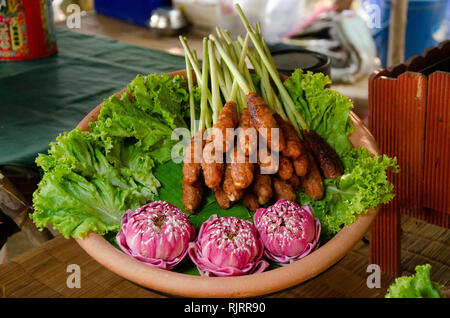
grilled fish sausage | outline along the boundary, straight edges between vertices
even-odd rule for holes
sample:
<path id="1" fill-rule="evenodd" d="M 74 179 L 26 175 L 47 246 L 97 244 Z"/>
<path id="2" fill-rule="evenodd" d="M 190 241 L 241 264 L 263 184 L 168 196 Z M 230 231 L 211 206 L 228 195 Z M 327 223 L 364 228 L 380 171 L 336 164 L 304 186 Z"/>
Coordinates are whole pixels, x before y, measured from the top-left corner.
<path id="1" fill-rule="evenodd" d="M 227 209 L 231 207 L 232 206 L 232 202 L 230 201 L 228 197 L 224 191 L 221 187 L 217 187 L 219 188 L 214 189 L 214 192 L 215 198 L 217 202 L 222 209 Z"/>
<path id="2" fill-rule="evenodd" d="M 344 168 L 342 163 L 338 155 L 330 145 L 318 134 L 312 130 L 303 131 L 303 135 L 307 145 L 312 151 L 314 155 L 317 159 L 321 170 L 323 174 L 326 179 L 335 179 L 343 174 Z"/>
<path id="3" fill-rule="evenodd" d="M 231 164 L 226 164 L 223 182 L 222 186 L 223 190 L 226 194 L 231 202 L 234 202 L 242 198 L 243 193 L 243 190 L 239 189 L 236 188 L 232 177 L 232 171 Z"/>
<path id="4" fill-rule="evenodd" d="M 265 140 L 269 148 L 274 151 L 279 152 L 283 151 L 285 148 L 285 140 L 282 132 L 278 124 L 272 114 L 264 99 L 257 95 L 256 93 L 250 92 L 247 96 L 247 102 L 249 114 L 253 125 L 259 133 Z M 278 135 L 278 142 L 274 139 L 272 141 L 272 128 L 277 129 Z"/>
<path id="5" fill-rule="evenodd" d="M 294 173 L 288 181 L 293 187 L 294 191 L 295 191 L 300 187 L 301 183 L 301 181 L 299 177 L 295 174 Z"/>
<path id="6" fill-rule="evenodd" d="M 282 155 L 280 155 L 279 158 L 279 164 L 278 175 L 281 179 L 285 180 L 289 180 L 292 176 L 294 172 L 294 168 L 292 163 L 290 159 L 289 158 Z"/>
<path id="7" fill-rule="evenodd" d="M 182 203 L 186 211 L 190 213 L 194 213 L 200 206 L 202 199 L 203 190 L 204 186 L 200 177 L 199 179 L 192 184 L 190 184 L 184 181 L 182 183 Z"/>
<path id="8" fill-rule="evenodd" d="M 200 178 L 201 170 L 202 154 L 205 143 L 203 139 L 204 130 L 199 130 L 194 136 L 191 140 L 190 144 L 187 146 L 183 166 L 183 181 L 192 184 Z"/>
<path id="9" fill-rule="evenodd" d="M 239 120 L 238 129 L 239 127 L 238 134 L 238 144 L 241 151 L 247 156 L 253 153 L 257 148 L 257 136 L 256 129 L 252 126 L 248 108 L 244 108 L 241 112 L 241 116 Z"/>
<path id="10" fill-rule="evenodd" d="M 308 155 L 305 153 L 300 156 L 296 158 L 293 158 L 292 161 L 295 172 L 296 175 L 300 177 L 307 175 L 308 169 L 309 164 Z"/>
<path id="11" fill-rule="evenodd" d="M 254 181 L 251 187 L 254 193 L 257 196 L 258 202 L 261 206 L 262 205 L 266 204 L 273 196 L 273 192 L 272 185 L 271 176 L 267 174 L 262 174 L 257 170 L 259 169 L 255 169 Z"/>
<path id="12" fill-rule="evenodd" d="M 256 211 L 259 207 L 258 199 L 256 195 L 251 190 L 247 189 L 244 194 L 242 198 L 242 202 L 245 207 L 251 211 Z"/>
<path id="13" fill-rule="evenodd" d="M 312 154 L 308 153 L 308 160 L 309 172 L 305 176 L 301 177 L 301 183 L 303 188 L 305 192 L 311 199 L 316 201 L 322 199 L 324 195 L 324 186 L 321 174 L 318 166 Z"/>
<path id="14" fill-rule="evenodd" d="M 234 142 L 234 131 L 227 134 L 227 129 L 234 129 L 238 123 L 238 119 L 237 106 L 233 101 L 228 101 L 224 106 L 220 112 L 217 121 L 214 125 L 212 131 L 207 138 L 207 142 L 214 142 L 217 150 L 221 150 L 224 154 L 230 149 Z"/>
<path id="15" fill-rule="evenodd" d="M 216 157 L 214 145 L 213 143 L 207 143 L 203 150 L 202 163 L 201 165 L 206 186 L 209 188 L 214 189 L 220 186 L 223 176 L 223 163 L 218 161 Z M 219 154 L 223 156 L 222 152 Z"/>
<path id="16" fill-rule="evenodd" d="M 276 175 L 272 177 L 273 186 L 275 194 L 275 199 L 277 200 L 286 199 L 284 200 L 295 201 L 296 199 L 296 194 L 294 190 L 292 185 L 287 181 L 280 178 L 280 177 Z"/>
<path id="17" fill-rule="evenodd" d="M 248 157 L 236 146 L 232 155 L 231 161 L 231 175 L 234 185 L 236 189 L 244 189 L 250 186 L 253 180 L 254 169 L 254 165 L 250 162 Z"/>
<path id="18" fill-rule="evenodd" d="M 286 121 L 278 114 L 274 114 L 274 117 L 280 127 L 284 137 L 286 145 L 285 149 L 282 152 L 283 155 L 287 157 L 294 158 L 298 157 L 304 153 L 303 145 L 299 136 L 297 132 L 294 128 L 291 123 Z"/>

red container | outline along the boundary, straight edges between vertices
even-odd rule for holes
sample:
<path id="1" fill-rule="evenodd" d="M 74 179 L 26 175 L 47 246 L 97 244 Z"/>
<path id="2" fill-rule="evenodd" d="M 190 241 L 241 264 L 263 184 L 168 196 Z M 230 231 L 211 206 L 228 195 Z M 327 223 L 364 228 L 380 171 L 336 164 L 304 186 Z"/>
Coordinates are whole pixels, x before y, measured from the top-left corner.
<path id="1" fill-rule="evenodd" d="M 0 61 L 9 60 L 19 60 L 39 58 L 56 53 L 57 49 L 54 26 L 51 0 L 0 0 Z"/>

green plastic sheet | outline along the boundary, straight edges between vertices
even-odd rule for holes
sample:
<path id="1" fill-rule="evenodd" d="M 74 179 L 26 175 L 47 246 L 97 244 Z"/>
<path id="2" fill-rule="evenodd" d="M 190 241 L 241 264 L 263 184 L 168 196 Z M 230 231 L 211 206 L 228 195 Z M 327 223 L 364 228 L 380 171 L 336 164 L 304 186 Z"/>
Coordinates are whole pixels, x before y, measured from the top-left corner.
<path id="1" fill-rule="evenodd" d="M 171 55 L 161 51 L 135 46 L 109 39 L 77 33 L 63 29 L 57 29 L 58 53 L 53 56 L 29 61 L 13 62 L 0 62 L 0 165 L 20 165 L 33 168 L 37 154 L 46 152 L 50 143 L 62 132 L 71 130 L 96 106 L 112 94 L 124 88 L 138 74 L 158 73 L 169 72 L 185 68 L 184 57 Z"/>

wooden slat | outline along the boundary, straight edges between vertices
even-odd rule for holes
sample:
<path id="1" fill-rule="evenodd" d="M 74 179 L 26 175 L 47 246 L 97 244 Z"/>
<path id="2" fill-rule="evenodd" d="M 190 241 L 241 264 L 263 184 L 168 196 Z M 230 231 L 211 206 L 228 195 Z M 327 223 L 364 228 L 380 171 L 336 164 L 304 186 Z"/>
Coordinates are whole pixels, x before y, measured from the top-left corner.
<path id="1" fill-rule="evenodd" d="M 369 129 L 375 138 L 382 153 L 392 156 L 396 156 L 398 148 L 398 126 L 396 123 L 396 101 L 390 97 L 395 96 L 397 87 L 397 80 L 389 78 L 372 76 L 369 82 Z M 384 272 L 394 275 L 398 275 L 401 271 L 400 260 L 400 223 L 399 202 L 396 197 L 391 203 L 382 207 L 371 229 L 370 242 L 371 251 L 370 256 L 370 262 L 373 264 L 378 264 Z M 400 183 L 399 175 L 388 172 L 388 178 L 393 183 L 396 194 Z"/>
<path id="2" fill-rule="evenodd" d="M 399 182 L 396 192 L 396 200 L 398 200 L 402 211 L 421 210 L 423 205 L 422 198 L 423 179 L 425 127 L 425 119 L 427 104 L 427 79 L 423 74 L 408 72 L 400 75 L 397 79 L 397 86 L 394 95 L 391 96 L 395 98 L 395 120 L 393 123 L 396 127 L 396 149 L 393 150 L 393 154 L 397 157 L 400 168 L 400 173 L 398 173 Z"/>
<path id="3" fill-rule="evenodd" d="M 425 207 L 432 210 L 441 212 L 443 213 L 430 213 L 430 211 L 420 211 L 412 216 L 426 220 L 429 222 L 449 228 L 450 210 L 450 197 L 449 193 L 450 185 L 450 73 L 440 72 L 435 72 L 429 76 L 428 93 L 428 102 L 426 122 L 427 131 L 426 136 L 425 161 L 423 192 L 423 199 Z"/>

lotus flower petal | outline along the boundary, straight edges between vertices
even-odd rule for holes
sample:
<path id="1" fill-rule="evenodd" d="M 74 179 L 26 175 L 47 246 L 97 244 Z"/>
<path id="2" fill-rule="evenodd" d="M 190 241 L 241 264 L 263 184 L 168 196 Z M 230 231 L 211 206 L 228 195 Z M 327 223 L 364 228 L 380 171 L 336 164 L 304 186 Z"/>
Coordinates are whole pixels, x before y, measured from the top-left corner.
<path id="1" fill-rule="evenodd" d="M 135 211 L 129 210 L 124 213 L 121 221 L 122 229 L 116 236 L 116 240 L 120 248 L 127 254 L 138 260 L 150 265 L 165 269 L 172 269 L 186 257 L 189 244 L 195 237 L 195 228 L 190 224 L 186 215 L 177 207 L 164 201 L 155 201 L 141 207 Z"/>
<path id="2" fill-rule="evenodd" d="M 314 215 L 312 208 L 308 205 L 302 207 L 294 202 L 286 200 L 279 200 L 273 205 L 267 208 L 261 208 L 257 210 L 254 216 L 254 222 L 265 248 L 264 255 L 279 264 L 284 265 L 288 264 L 304 257 L 313 251 L 317 245 L 320 236 L 321 228 L 320 221 Z"/>
<path id="3" fill-rule="evenodd" d="M 263 271 L 269 266 L 268 262 L 262 259 L 264 248 L 259 238 L 258 232 L 252 223 L 235 217 L 222 217 L 212 216 L 202 224 L 196 241 L 190 243 L 188 250 L 189 256 L 196 265 L 199 271 L 202 276 L 235 276 L 253 273 L 258 273 Z"/>

